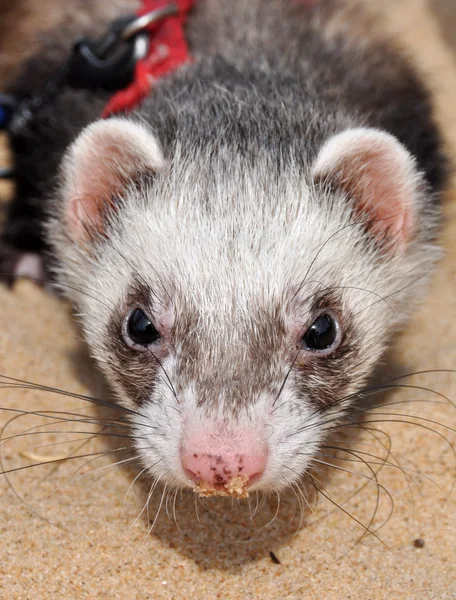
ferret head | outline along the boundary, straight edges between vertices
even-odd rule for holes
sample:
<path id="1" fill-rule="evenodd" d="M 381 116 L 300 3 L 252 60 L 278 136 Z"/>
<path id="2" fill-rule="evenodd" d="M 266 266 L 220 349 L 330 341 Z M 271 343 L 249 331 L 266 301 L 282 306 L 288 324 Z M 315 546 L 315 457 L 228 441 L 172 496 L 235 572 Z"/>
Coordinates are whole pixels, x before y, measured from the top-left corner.
<path id="1" fill-rule="evenodd" d="M 411 156 L 393 136 L 374 129 L 350 129 L 328 137 L 307 169 L 287 160 L 279 166 L 260 150 L 253 161 L 241 157 L 221 142 L 215 151 L 185 150 L 177 143 L 172 156 L 163 157 L 158 139 L 142 124 L 114 118 L 90 125 L 71 146 L 63 163 L 61 193 L 49 232 L 59 260 L 58 277 L 64 291 L 76 305 L 90 349 L 125 406 L 135 409 L 133 424 L 138 454 L 152 475 L 170 486 L 197 486 L 201 492 L 242 495 L 249 490 L 279 490 L 297 480 L 309 468 L 327 434 L 348 411 L 398 325 L 402 322 L 437 254 L 431 241 L 434 227 L 427 190 Z"/>

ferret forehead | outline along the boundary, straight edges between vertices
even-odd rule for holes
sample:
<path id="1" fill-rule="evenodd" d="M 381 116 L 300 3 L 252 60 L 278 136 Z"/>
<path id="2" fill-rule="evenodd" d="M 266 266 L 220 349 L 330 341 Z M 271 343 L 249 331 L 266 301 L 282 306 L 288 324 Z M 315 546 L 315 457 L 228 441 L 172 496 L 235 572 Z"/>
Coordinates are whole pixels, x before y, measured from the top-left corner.
<path id="1" fill-rule="evenodd" d="M 133 279 L 140 279 L 158 294 L 169 292 L 220 301 L 225 297 L 237 295 L 239 302 L 243 297 L 246 301 L 253 297 L 281 297 L 287 289 L 296 289 L 304 279 L 322 280 L 326 285 L 343 283 L 343 279 L 357 277 L 355 273 L 366 270 L 366 261 L 360 261 L 359 233 L 343 225 L 347 222 L 346 215 L 339 214 L 330 219 L 324 213 L 326 209 L 306 195 L 304 208 L 290 220 L 279 204 L 287 199 L 277 197 L 277 210 L 266 215 L 264 211 L 234 210 L 216 216 L 203 212 L 193 202 L 190 210 L 165 202 L 159 211 L 147 204 L 139 205 L 131 203 L 124 208 L 100 255 L 100 278 L 115 279 L 117 288 L 124 297 Z"/>
<path id="2" fill-rule="evenodd" d="M 258 164 L 238 165 L 240 160 L 237 156 L 234 165 L 221 166 L 216 162 L 196 159 L 189 164 L 187 159 L 175 160 L 170 171 L 159 174 L 148 186 L 131 190 L 124 200 L 118 219 L 113 220 L 113 232 L 125 246 L 141 247 L 143 251 L 156 252 L 158 248 L 166 253 L 167 249 L 179 256 L 179 251 L 191 243 L 200 254 L 227 244 L 239 250 L 250 248 L 258 253 L 272 246 L 280 247 L 281 240 L 305 251 L 324 239 L 326 233 L 348 221 L 347 202 L 334 202 L 328 193 L 323 193 L 310 183 L 307 173 L 289 167 L 281 169 L 271 167 L 267 161 L 258 160 Z"/>
<path id="3" fill-rule="evenodd" d="M 160 174 L 145 187 L 131 189 L 120 206 L 99 256 L 99 277 L 110 288 L 115 280 L 116 294 L 120 300 L 128 295 L 132 280 L 139 278 L 158 295 L 191 300 L 198 305 L 210 307 L 212 303 L 228 303 L 252 307 L 260 299 L 264 305 L 283 301 L 289 291 L 296 290 L 306 278 L 316 279 L 326 285 L 343 285 L 347 279 L 360 278 L 366 269 L 366 237 L 359 226 L 353 225 L 346 200 L 310 184 L 308 174 L 290 165 L 272 168 L 269 160 L 260 155 L 256 164 L 248 164 L 237 156 L 220 155 L 216 158 L 198 155 L 191 160 L 180 154 L 178 149 L 172 168 Z M 364 260 L 360 260 L 362 247 Z"/>

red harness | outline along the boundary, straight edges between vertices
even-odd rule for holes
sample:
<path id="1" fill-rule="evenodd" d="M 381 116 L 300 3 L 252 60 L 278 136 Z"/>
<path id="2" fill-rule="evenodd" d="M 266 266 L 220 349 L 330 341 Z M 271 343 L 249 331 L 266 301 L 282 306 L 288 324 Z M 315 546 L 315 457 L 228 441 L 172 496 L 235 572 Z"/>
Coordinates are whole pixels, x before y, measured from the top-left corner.
<path id="1" fill-rule="evenodd" d="M 184 33 L 184 26 L 189 12 L 196 0 L 173 0 L 177 8 L 177 12 L 149 25 L 145 30 L 149 33 L 150 41 L 147 55 L 136 63 L 134 81 L 126 88 L 118 92 L 112 97 L 103 111 L 101 116 L 105 118 L 113 114 L 131 110 L 139 104 L 150 92 L 155 80 L 166 75 L 191 59 Z M 139 17 L 170 4 L 165 0 L 144 0 L 137 14 Z"/>

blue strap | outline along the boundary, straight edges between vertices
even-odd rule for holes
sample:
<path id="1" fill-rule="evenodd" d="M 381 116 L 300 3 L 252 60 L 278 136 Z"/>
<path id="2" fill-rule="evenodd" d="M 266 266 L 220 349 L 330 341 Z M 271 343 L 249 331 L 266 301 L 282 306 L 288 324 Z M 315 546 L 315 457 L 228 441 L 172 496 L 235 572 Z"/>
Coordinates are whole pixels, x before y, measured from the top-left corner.
<path id="1" fill-rule="evenodd" d="M 13 113 L 16 103 L 13 97 L 2 94 L 0 94 L 0 131 L 7 129 Z M 14 169 L 9 167 L 2 167 L 0 164 L 0 179 L 10 179 L 14 177 Z"/>
<path id="2" fill-rule="evenodd" d="M 0 130 L 6 129 L 13 113 L 15 105 L 15 101 L 13 97 L 4 94 L 0 94 Z"/>
<path id="3" fill-rule="evenodd" d="M 9 118 L 9 112 L 4 106 L 0 104 L 0 130 L 2 130 L 6 128 Z"/>

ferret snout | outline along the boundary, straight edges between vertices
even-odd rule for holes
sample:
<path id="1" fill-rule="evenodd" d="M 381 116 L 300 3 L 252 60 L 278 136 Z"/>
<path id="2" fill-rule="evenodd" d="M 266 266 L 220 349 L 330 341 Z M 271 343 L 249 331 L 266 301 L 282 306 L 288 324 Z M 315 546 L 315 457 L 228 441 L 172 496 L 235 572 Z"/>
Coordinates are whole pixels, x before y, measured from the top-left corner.
<path id="1" fill-rule="evenodd" d="M 215 432 L 205 430 L 195 432 L 189 437 L 185 439 L 181 449 L 181 463 L 187 477 L 198 486 L 199 491 L 203 490 L 207 493 L 216 492 L 226 493 L 230 495 L 240 495 L 255 483 L 260 480 L 265 470 L 267 458 L 267 447 L 256 430 L 243 430 L 239 432 L 219 431 L 215 427 Z"/>

